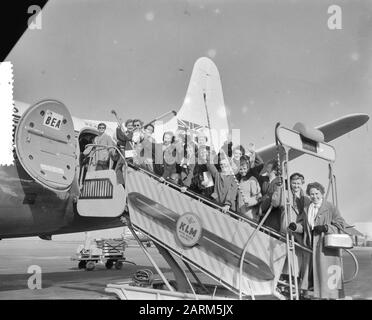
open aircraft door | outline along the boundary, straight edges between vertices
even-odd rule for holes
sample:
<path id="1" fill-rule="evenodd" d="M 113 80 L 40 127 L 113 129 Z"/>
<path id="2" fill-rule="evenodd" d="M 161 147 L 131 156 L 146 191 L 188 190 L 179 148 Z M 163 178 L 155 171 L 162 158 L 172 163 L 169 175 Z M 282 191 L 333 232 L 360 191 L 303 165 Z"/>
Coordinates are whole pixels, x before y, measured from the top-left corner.
<path id="1" fill-rule="evenodd" d="M 76 160 L 76 147 L 75 143 L 73 122 L 70 113 L 65 105 L 55 100 L 43 100 L 30 107 L 23 115 L 20 120 L 15 133 L 15 137 L 16 153 L 21 164 L 31 177 L 43 186 L 53 191 L 60 192 L 64 192 L 69 190 L 73 181 L 75 176 Z"/>
<path id="2" fill-rule="evenodd" d="M 124 213 L 126 206 L 126 194 L 123 185 L 118 182 L 116 172 L 111 169 L 109 170 L 91 171 L 87 172 L 80 194 L 77 204 L 77 208 L 79 215 L 86 217 L 118 217 Z"/>

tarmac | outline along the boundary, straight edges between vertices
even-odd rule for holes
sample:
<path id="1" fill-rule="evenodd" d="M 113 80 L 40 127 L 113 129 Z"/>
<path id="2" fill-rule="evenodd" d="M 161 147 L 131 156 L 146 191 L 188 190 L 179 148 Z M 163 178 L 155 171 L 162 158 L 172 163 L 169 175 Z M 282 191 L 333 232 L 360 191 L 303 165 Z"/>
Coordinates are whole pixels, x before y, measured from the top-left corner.
<path id="1" fill-rule="evenodd" d="M 67 299 L 116 299 L 116 297 L 104 291 L 107 284 L 121 282 L 131 278 L 138 269 L 151 269 L 155 272 L 150 262 L 136 243 L 129 243 L 129 247 L 125 251 L 127 260 L 136 264 L 125 263 L 121 270 L 112 269 L 108 271 L 103 264 L 98 263 L 92 272 L 77 268 L 77 262 L 71 260 L 81 242 L 77 241 L 51 241 L 23 239 L 19 239 L 5 239 L 0 241 L 0 300 Z M 348 299 L 359 300 L 372 299 L 372 247 L 359 247 L 352 250 L 359 262 L 359 271 L 356 278 L 351 282 L 345 284 L 345 293 Z M 153 245 L 149 250 L 159 267 L 168 275 L 171 271 L 168 266 L 155 247 Z M 349 255 L 344 253 L 344 271 L 345 279 L 349 279 L 354 271 L 353 262 Z M 41 273 L 41 288 L 29 289 L 30 278 L 34 275 L 33 270 L 40 267 Z"/>

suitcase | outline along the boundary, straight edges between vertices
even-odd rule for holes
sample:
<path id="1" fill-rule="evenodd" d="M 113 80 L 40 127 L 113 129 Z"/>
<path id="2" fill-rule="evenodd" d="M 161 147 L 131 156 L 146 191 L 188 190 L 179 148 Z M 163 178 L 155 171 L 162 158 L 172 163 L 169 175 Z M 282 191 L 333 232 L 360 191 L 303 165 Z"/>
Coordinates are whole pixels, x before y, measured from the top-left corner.
<path id="1" fill-rule="evenodd" d="M 324 238 L 324 246 L 328 248 L 336 248 L 349 249 L 353 248 L 353 242 L 351 236 L 347 234 L 326 234 Z"/>

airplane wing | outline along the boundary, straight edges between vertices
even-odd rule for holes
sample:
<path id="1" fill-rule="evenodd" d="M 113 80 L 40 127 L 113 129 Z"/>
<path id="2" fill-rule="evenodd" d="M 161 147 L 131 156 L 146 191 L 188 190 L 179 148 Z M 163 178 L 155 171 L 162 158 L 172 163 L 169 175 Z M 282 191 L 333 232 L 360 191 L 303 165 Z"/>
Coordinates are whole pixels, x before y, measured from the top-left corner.
<path id="1" fill-rule="evenodd" d="M 329 142 L 353 130 L 358 128 L 364 124 L 369 120 L 369 116 L 365 114 L 351 114 L 326 123 L 315 128 L 324 133 L 324 138 L 325 142 Z M 275 144 L 272 144 L 265 147 L 261 148 L 256 151 L 262 158 L 264 162 L 265 162 L 276 157 L 277 153 L 277 149 Z M 303 153 L 299 151 L 295 150 L 290 150 L 289 155 L 289 160 L 292 160 L 302 155 Z"/>
<path id="2" fill-rule="evenodd" d="M 0 62 L 4 61 L 12 49 L 16 44 L 26 30 L 28 25 L 28 20 L 32 15 L 32 13 L 28 13 L 28 8 L 32 5 L 38 5 L 42 9 L 49 0 L 36 0 L 32 1 L 14 1 L 14 6 L 8 9 L 8 4 L 5 6 L 4 11 L 12 19 L 6 19 L 6 26 L 1 29 L 7 30 L 4 34 L 4 37 L 2 33 L 0 56 Z"/>

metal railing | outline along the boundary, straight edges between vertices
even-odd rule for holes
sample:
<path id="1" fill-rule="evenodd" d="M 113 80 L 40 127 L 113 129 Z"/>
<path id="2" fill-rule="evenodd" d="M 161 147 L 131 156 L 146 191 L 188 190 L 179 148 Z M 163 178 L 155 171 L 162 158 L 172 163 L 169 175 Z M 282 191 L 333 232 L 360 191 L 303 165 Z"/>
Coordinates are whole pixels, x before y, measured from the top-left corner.
<path id="1" fill-rule="evenodd" d="M 218 209 L 223 215 L 223 207 L 212 201 L 192 191 L 188 190 L 184 192 L 181 191 L 182 186 L 179 185 L 168 180 L 163 181 L 160 177 L 153 173 L 135 165 L 129 163 L 128 166 L 135 170 L 143 172 L 153 178 L 159 182 L 177 189 L 181 192 L 190 196 L 194 199 L 209 205 Z M 260 225 L 260 226 L 261 230 L 273 235 L 284 241 L 286 240 L 285 235 L 278 232 L 271 228 L 266 226 L 262 226 L 260 223 L 240 215 L 228 209 L 227 214 L 234 217 L 239 220 L 241 220 L 250 224 L 257 228 Z M 296 243 L 296 246 L 306 251 L 311 253 L 312 251 L 311 249 L 305 246 Z"/>

